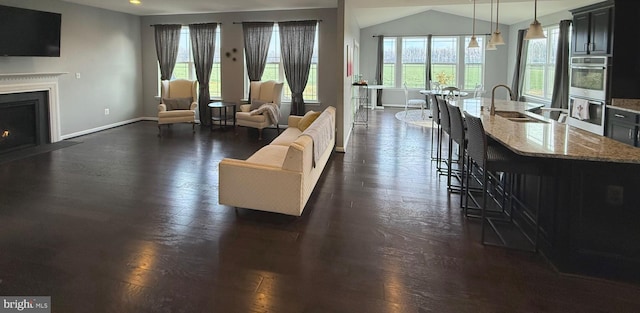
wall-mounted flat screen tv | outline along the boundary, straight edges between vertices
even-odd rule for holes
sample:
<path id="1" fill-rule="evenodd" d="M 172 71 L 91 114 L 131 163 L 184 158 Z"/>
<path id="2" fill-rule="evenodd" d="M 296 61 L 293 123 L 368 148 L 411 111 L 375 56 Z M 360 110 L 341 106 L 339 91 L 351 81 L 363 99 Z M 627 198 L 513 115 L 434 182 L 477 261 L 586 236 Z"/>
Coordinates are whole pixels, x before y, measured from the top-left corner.
<path id="1" fill-rule="evenodd" d="M 0 5 L 0 56 L 29 56 L 60 57 L 61 22 L 61 14 L 6 6 Z"/>

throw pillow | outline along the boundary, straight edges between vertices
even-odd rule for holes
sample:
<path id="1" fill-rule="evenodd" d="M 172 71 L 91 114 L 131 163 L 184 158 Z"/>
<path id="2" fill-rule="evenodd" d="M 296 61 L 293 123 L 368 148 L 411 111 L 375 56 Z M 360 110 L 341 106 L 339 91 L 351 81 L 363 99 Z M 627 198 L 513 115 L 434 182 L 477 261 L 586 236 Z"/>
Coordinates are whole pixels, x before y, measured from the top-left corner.
<path id="1" fill-rule="evenodd" d="M 268 102 L 256 99 L 252 99 L 251 104 L 250 110 L 255 110 L 259 108 L 262 105 Z"/>
<path id="2" fill-rule="evenodd" d="M 167 107 L 167 110 L 189 110 L 192 102 L 192 99 L 189 97 L 185 98 L 163 98 L 162 101 Z"/>
<path id="3" fill-rule="evenodd" d="M 301 131 L 305 131 L 317 118 L 322 112 L 308 111 L 302 118 L 298 123 L 298 129 Z"/>

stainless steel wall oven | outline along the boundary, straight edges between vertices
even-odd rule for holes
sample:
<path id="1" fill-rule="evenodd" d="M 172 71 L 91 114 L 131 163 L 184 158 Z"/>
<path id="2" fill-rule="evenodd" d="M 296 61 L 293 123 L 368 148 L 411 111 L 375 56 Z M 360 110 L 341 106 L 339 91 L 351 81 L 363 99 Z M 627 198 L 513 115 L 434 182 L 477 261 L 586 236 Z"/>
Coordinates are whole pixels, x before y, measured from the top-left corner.
<path id="1" fill-rule="evenodd" d="M 590 56 L 588 57 L 571 57 L 569 97 L 570 97 L 568 125 L 572 125 L 600 135 L 604 135 L 604 129 L 605 107 L 608 98 L 609 80 L 608 74 L 610 61 L 608 56 Z"/>

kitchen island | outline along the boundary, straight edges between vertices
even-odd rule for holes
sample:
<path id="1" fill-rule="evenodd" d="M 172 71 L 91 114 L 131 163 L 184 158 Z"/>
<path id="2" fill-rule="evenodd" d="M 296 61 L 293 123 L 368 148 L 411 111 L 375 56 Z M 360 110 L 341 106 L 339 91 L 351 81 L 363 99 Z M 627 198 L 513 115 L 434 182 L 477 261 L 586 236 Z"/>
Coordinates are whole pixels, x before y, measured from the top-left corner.
<path id="1" fill-rule="evenodd" d="M 465 113 L 481 117 L 485 130 L 489 136 L 516 153 L 539 159 L 547 169 L 547 173 L 543 178 L 543 187 L 540 213 L 540 250 L 560 272 L 580 274 L 636 283 L 640 283 L 640 176 L 640 149 L 534 114 L 542 106 L 537 104 L 495 99 L 496 115 L 489 115 L 491 99 L 485 98 L 462 99 L 458 104 Z M 517 196 L 528 204 L 529 208 L 536 208 L 535 191 L 539 177 L 521 177 L 518 185 Z"/>

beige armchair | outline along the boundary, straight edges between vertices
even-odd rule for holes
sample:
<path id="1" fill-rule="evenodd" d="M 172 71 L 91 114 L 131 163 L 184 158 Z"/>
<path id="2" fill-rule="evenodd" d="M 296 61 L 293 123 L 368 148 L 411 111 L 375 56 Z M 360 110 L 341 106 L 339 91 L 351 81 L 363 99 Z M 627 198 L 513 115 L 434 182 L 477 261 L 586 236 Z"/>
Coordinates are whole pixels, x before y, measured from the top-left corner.
<path id="1" fill-rule="evenodd" d="M 159 131 L 158 136 L 161 136 L 161 125 L 165 124 L 169 125 L 175 123 L 191 123 L 193 132 L 195 133 L 195 117 L 197 105 L 197 81 L 193 81 L 181 79 L 170 81 L 164 79 L 161 83 L 161 102 L 158 106 L 158 127 Z"/>
<path id="2" fill-rule="evenodd" d="M 236 113 L 236 126 L 241 126 L 257 128 L 259 133 L 259 140 L 262 140 L 262 130 L 267 127 L 275 125 L 279 134 L 278 116 L 274 121 L 267 113 L 257 114 L 253 114 L 250 112 L 256 109 L 262 104 L 267 103 L 273 103 L 280 107 L 282 93 L 283 83 L 271 80 L 259 82 L 261 81 L 250 82 L 250 95 L 249 104 L 240 105 L 240 111 Z"/>

